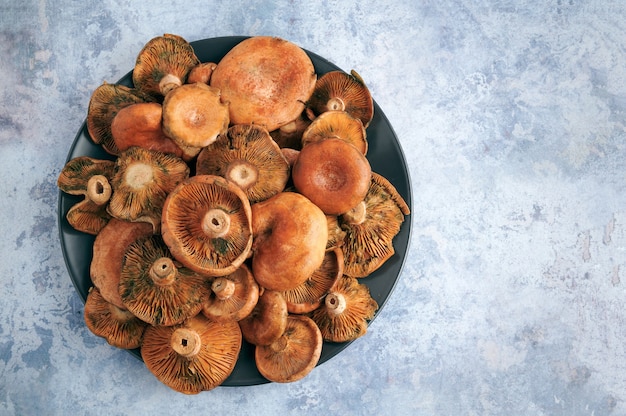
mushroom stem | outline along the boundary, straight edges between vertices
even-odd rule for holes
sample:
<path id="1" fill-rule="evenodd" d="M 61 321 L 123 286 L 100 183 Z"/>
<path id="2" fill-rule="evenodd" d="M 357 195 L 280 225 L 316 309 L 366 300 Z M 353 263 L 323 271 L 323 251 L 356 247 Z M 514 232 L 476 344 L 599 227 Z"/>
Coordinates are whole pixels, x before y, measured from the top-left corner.
<path id="1" fill-rule="evenodd" d="M 195 331 L 188 328 L 178 328 L 172 333 L 171 340 L 171 346 L 174 351 L 185 358 L 191 358 L 199 353 L 202 343 L 200 335 Z"/>
<path id="2" fill-rule="evenodd" d="M 356 225 L 362 224 L 366 219 L 367 210 L 365 201 L 361 201 L 361 202 L 347 212 L 341 215 L 344 222 L 349 224 Z"/>
<path id="3" fill-rule="evenodd" d="M 134 189 L 138 189 L 142 188 L 153 180 L 154 176 L 153 168 L 149 165 L 145 163 L 140 162 L 136 162 L 129 165 L 126 170 L 124 178 L 126 184 Z"/>
<path id="4" fill-rule="evenodd" d="M 327 105 L 328 110 L 335 111 L 344 111 L 345 109 L 345 104 L 343 100 L 341 98 L 337 97 L 333 97 L 328 100 Z"/>
<path id="5" fill-rule="evenodd" d="M 217 208 L 207 211 L 202 220 L 202 229 L 206 236 L 213 238 L 219 238 L 225 236 L 229 232 L 230 224 L 230 217 L 224 210 Z"/>
<path id="6" fill-rule="evenodd" d="M 213 282 L 211 286 L 212 291 L 215 293 L 216 297 L 220 300 L 225 300 L 229 298 L 234 294 L 236 286 L 233 281 L 224 277 L 217 277 Z"/>
<path id="7" fill-rule="evenodd" d="M 176 88 L 182 85 L 182 81 L 178 76 L 171 74 L 167 74 L 160 80 L 159 84 L 159 88 L 163 96 L 167 95 L 167 93 Z"/>
<path id="8" fill-rule="evenodd" d="M 149 272 L 150 276 L 157 285 L 164 286 L 171 284 L 174 280 L 176 276 L 177 270 L 176 266 L 174 264 L 173 260 L 167 257 L 161 257 L 154 262 L 151 267 Z"/>
<path id="9" fill-rule="evenodd" d="M 326 296 L 325 303 L 326 307 L 329 313 L 333 315 L 338 315 L 344 312 L 346 308 L 346 300 L 343 294 L 339 293 L 330 293 Z"/>
<path id="10" fill-rule="evenodd" d="M 284 350 L 287 346 L 289 342 L 289 341 L 288 337 L 284 334 L 283 334 L 275 341 L 270 345 L 271 350 L 275 352 L 280 352 Z"/>
<path id="11" fill-rule="evenodd" d="M 237 184 L 244 191 L 251 187 L 257 182 L 259 173 L 257 168 L 253 165 L 243 160 L 238 160 L 229 165 L 225 174 L 226 178 Z"/>
<path id="12" fill-rule="evenodd" d="M 93 202 L 98 205 L 102 205 L 108 202 L 110 198 L 112 193 L 112 189 L 110 184 L 107 178 L 103 175 L 94 175 L 89 178 L 87 185 L 87 197 Z"/>

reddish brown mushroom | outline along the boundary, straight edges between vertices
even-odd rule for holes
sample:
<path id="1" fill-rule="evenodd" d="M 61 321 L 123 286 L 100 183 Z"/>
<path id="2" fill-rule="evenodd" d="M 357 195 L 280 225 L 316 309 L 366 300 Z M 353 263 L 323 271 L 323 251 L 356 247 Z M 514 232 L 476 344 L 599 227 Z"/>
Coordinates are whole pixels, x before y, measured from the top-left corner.
<path id="1" fill-rule="evenodd" d="M 232 372 L 238 359 L 241 348 L 242 340 L 241 332 L 236 322 L 216 323 L 200 314 L 178 325 L 172 326 L 150 326 L 145 330 L 141 351 L 142 358 L 147 368 L 163 383 L 176 391 L 186 394 L 194 394 L 213 389 L 223 383 Z"/>
<path id="2" fill-rule="evenodd" d="M 256 124 L 264 126 L 268 131 L 272 131 L 296 119 L 304 111 L 304 104 L 309 98 L 313 90 L 317 78 L 312 61 L 300 47 L 283 39 L 267 36 L 255 36 L 244 40 L 231 49 L 220 61 L 212 74 L 210 84 L 221 90 L 223 101 L 229 103 L 230 119 L 233 124 Z"/>
<path id="3" fill-rule="evenodd" d="M 259 288 L 249 268 L 243 263 L 239 268 L 232 273 L 226 276 L 222 276 L 209 279 L 211 289 L 209 295 L 204 298 L 202 304 L 202 313 L 209 318 L 217 322 L 232 321 L 238 321 L 249 315 L 257 303 L 259 295 Z"/>
<path id="4" fill-rule="evenodd" d="M 91 332 L 96 335 L 105 339 L 111 345 L 118 348 L 127 349 L 131 349 L 140 348 L 142 341 L 144 332 L 148 324 L 139 319 L 126 309 L 122 309 L 108 302 L 101 296 L 100 291 L 93 286 L 88 293 L 84 309 L 84 317 L 86 325 Z"/>
<path id="5" fill-rule="evenodd" d="M 288 310 L 285 298 L 280 292 L 263 289 L 259 296 L 257 303 L 249 315 L 239 321 L 243 337 L 246 341 L 254 345 L 269 345 L 282 335 L 287 325 Z"/>
<path id="6" fill-rule="evenodd" d="M 321 333 L 316 324 L 308 317 L 304 315 L 289 315 L 287 322 L 287 326 L 283 334 L 274 342 L 266 346 L 255 346 L 255 361 L 257 368 L 262 375 L 270 381 L 282 383 L 293 382 L 301 379 L 310 373 L 320 360 L 323 342 Z"/>

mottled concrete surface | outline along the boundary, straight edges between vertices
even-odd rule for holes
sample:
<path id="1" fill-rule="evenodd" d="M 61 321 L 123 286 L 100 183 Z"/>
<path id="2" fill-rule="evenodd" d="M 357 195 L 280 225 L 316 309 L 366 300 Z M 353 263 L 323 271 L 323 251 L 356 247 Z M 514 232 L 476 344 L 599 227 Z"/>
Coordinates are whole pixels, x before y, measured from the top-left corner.
<path id="1" fill-rule="evenodd" d="M 162 5 L 124 1 L 23 1 L 0 4 L 0 251 L 0 415 L 59 414 L 237 414 L 534 415 L 626 415 L 626 324 L 623 307 L 626 294 L 626 3 L 617 0 L 475 1 L 322 1 L 318 2 L 172 1 Z M 411 252 L 394 292 L 367 334 L 298 383 L 221 388 L 195 396 L 178 395 L 157 381 L 138 360 L 88 333 L 82 319 L 83 306 L 71 283 L 58 242 L 56 179 L 85 114 L 90 94 L 103 80 L 115 81 L 131 69 L 139 48 L 152 37 L 169 31 L 191 40 L 229 35 L 275 35 L 289 39 L 346 69 L 358 69 L 396 131 L 410 166 L 414 196 Z"/>

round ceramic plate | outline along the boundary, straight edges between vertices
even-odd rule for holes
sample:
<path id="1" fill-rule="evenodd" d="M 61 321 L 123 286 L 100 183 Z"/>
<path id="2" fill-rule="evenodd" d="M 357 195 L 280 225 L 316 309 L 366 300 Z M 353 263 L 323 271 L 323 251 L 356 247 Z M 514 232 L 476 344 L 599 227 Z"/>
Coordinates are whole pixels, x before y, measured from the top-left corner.
<path id="1" fill-rule="evenodd" d="M 396 136 L 388 120 L 376 102 L 374 102 L 374 117 L 367 129 L 368 147 L 367 157 L 374 172 L 379 173 L 390 181 L 411 208 L 411 192 L 409 175 L 404 156 Z M 58 214 L 61 246 L 70 277 L 78 293 L 84 302 L 92 285 L 89 275 L 89 268 L 92 257 L 93 236 L 76 231 L 68 223 L 65 217 L 69 209 L 82 198 L 59 192 Z M 382 267 L 367 277 L 359 280 L 369 287 L 371 295 L 379 305 L 378 314 L 393 290 L 405 260 L 409 243 L 411 220 L 410 215 L 405 218 L 400 231 L 393 241 L 395 253 Z M 254 360 L 254 347 L 244 341 L 238 362 L 233 372 L 222 385 L 227 386 L 243 386 L 261 384 L 269 382 L 257 371 Z M 220 37 L 190 42 L 201 62 L 218 62 L 234 46 L 247 37 Z M 91 140 L 83 122 L 68 153 L 67 161 L 78 156 L 88 156 L 100 159 L 114 159 Z M 325 59 L 313 53 L 306 51 L 312 60 L 318 76 L 327 72 L 341 69 Z M 333 343 L 325 342 L 319 364 L 323 363 L 344 350 L 351 343 Z M 132 87 L 132 71 L 117 82 Z M 132 350 L 130 352 L 141 360 L 140 350 Z"/>

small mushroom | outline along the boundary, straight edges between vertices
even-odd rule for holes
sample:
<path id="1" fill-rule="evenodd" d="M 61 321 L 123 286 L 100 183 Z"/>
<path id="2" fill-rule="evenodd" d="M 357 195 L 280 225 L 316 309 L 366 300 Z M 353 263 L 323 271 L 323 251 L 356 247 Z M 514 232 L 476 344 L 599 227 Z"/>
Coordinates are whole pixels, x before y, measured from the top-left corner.
<path id="1" fill-rule="evenodd" d="M 119 155 L 120 151 L 115 143 L 111 130 L 112 122 L 119 111 L 127 106 L 139 103 L 153 102 L 154 98 L 136 89 L 121 85 L 107 83 L 105 82 L 94 90 L 89 100 L 86 122 L 89 135 L 94 143 L 101 145 L 105 151 L 113 155 Z"/>
<path id="2" fill-rule="evenodd" d="M 311 317 L 320 329 L 324 340 L 337 343 L 351 341 L 367 333 L 367 324 L 373 317 L 378 307 L 377 302 L 371 297 L 368 287 L 354 278 L 347 276 L 342 276 L 336 283 L 326 296 L 322 305 L 311 313 Z"/>
<path id="3" fill-rule="evenodd" d="M 238 185 L 244 192 L 251 203 L 262 201 L 282 191 L 285 187 L 290 175 L 290 167 L 288 162 L 278 146 L 270 136 L 266 129 L 260 126 L 249 124 L 240 124 L 230 127 L 226 133 L 219 136 L 216 141 L 203 149 L 198 156 L 196 167 L 196 174 L 205 174 L 222 176 Z"/>
<path id="4" fill-rule="evenodd" d="M 254 234 L 252 253 L 252 272 L 260 286 L 269 289 L 281 291 L 292 289 L 304 282 L 322 263 L 328 236 L 327 220 L 322 211 L 305 196 L 292 192 L 282 192 L 266 200 L 252 205 L 252 229 Z"/>
<path id="5" fill-rule="evenodd" d="M 257 303 L 259 295 L 259 288 L 249 268 L 243 263 L 237 270 L 226 276 L 215 277 L 209 280 L 211 289 L 209 296 L 205 297 L 202 303 L 202 313 L 208 318 L 217 322 L 232 321 L 238 321 L 249 315 Z"/>
<path id="6" fill-rule="evenodd" d="M 196 175 L 183 182 L 168 195 L 163 208 L 161 229 L 164 240 L 174 257 L 188 268 L 210 276 L 224 276 L 232 273 L 243 264 L 249 253 L 252 245 L 251 210 L 249 201 L 241 189 L 231 182 L 221 177 L 212 175 Z"/>
<path id="7" fill-rule="evenodd" d="M 71 207 L 66 214 L 67 221 L 76 230 L 93 235 L 97 235 L 111 218 L 106 209 L 113 191 L 110 182 L 114 173 L 114 161 L 100 160 L 85 156 L 79 156 L 68 161 L 57 178 L 57 185 L 61 191 L 71 195 L 83 195 L 84 199 Z"/>
<path id="8" fill-rule="evenodd" d="M 112 216 L 123 220 L 135 222 L 148 222 L 153 225 L 155 232 L 159 230 L 161 219 L 162 208 L 167 195 L 181 182 L 189 176 L 189 167 L 183 160 L 173 155 L 149 150 L 135 146 L 121 153 L 116 162 L 115 168 L 116 172 L 112 179 L 113 194 L 109 202 L 108 211 Z"/>
<path id="9" fill-rule="evenodd" d="M 143 222 L 130 222 L 112 218 L 94 239 L 92 259 L 90 265 L 90 275 L 92 282 L 99 290 L 104 299 L 122 309 L 127 309 L 119 294 L 119 279 L 125 252 L 129 245 L 142 238 L 152 235 L 153 231 L 151 224 Z"/>
<path id="10" fill-rule="evenodd" d="M 371 94 L 360 75 L 353 70 L 348 74 L 342 71 L 337 70 L 328 72 L 320 77 L 317 81 L 315 88 L 310 98 L 307 103 L 307 113 L 310 119 L 312 120 L 324 112 L 334 110 L 345 111 L 354 117 L 361 120 L 365 128 L 367 128 L 373 117 L 374 108 Z"/>
<path id="11" fill-rule="evenodd" d="M 170 92 L 163 101 L 163 129 L 166 135 L 171 138 L 177 145 L 183 149 L 185 156 L 189 159 L 197 155 L 201 149 L 213 143 L 219 135 L 225 133 L 229 124 L 229 114 L 228 105 L 221 102 L 219 90 L 202 83 L 194 83 L 181 86 Z"/>
<path id="12" fill-rule="evenodd" d="M 131 349 L 140 348 L 142 341 L 144 332 L 148 324 L 139 319 L 126 309 L 122 309 L 105 300 L 96 287 L 92 287 L 88 293 L 84 308 L 84 317 L 87 328 L 94 334 L 105 339 L 112 346 L 123 349 Z"/>
<path id="13" fill-rule="evenodd" d="M 301 379 L 310 373 L 320 360 L 323 343 L 322 336 L 316 324 L 308 317 L 304 315 L 290 315 L 287 320 L 287 326 L 283 334 L 274 342 L 266 346 L 259 345 L 255 347 L 255 363 L 262 376 L 271 381 L 282 383 L 293 382 Z"/>
<path id="14" fill-rule="evenodd" d="M 243 338 L 237 322 L 218 323 L 210 320 L 201 314 L 199 314 L 176 326 L 150 326 L 145 330 L 141 351 L 142 358 L 150 372 L 154 375 L 163 383 L 174 390 L 186 394 L 197 394 L 201 392 L 210 390 L 222 384 L 232 372 L 238 359 Z"/>
<path id="15" fill-rule="evenodd" d="M 304 111 L 305 105 L 313 90 L 317 78 L 312 61 L 302 48 L 286 40 L 268 36 L 254 36 L 244 40 L 232 48 L 220 61 L 212 74 L 210 84 L 221 90 L 222 100 L 229 103 L 230 119 L 233 124 L 256 124 L 264 126 L 268 131 L 272 131 L 294 120 Z"/>
<path id="16" fill-rule="evenodd" d="M 192 84 L 198 82 L 206 84 L 209 84 L 212 73 L 218 64 L 211 62 L 203 62 L 205 63 L 200 63 L 193 67 L 189 73 L 187 79 L 186 83 Z"/>
<path id="17" fill-rule="evenodd" d="M 371 175 L 371 168 L 367 159 L 356 147 L 341 139 L 330 138 L 320 141 L 310 143 L 301 150 L 292 170 L 292 177 L 295 188 L 308 198 L 326 214 L 338 215 L 348 211 L 362 201 L 368 191 Z"/>
<path id="18" fill-rule="evenodd" d="M 281 293 L 273 290 L 263 289 L 259 296 L 255 306 L 248 316 L 239 321 L 243 337 L 246 341 L 254 345 L 268 345 L 275 341 L 284 333 L 287 323 L 288 312 L 286 300 Z"/>
<path id="19" fill-rule="evenodd" d="M 190 70 L 200 63 L 194 52 L 193 48 L 186 40 L 179 36 L 170 34 L 153 38 L 145 44 L 137 56 L 132 76 L 135 87 L 154 96 L 166 96 L 169 92 L 185 83 Z"/>
<path id="20" fill-rule="evenodd" d="M 183 153 L 182 149 L 166 136 L 162 128 L 162 108 L 161 104 L 154 102 L 147 102 L 129 105 L 119 110 L 111 122 L 111 134 L 117 148 L 120 152 L 124 151 L 133 146 L 138 146 L 150 150 L 158 151 L 164 153 L 170 153 L 182 158 Z"/>
<path id="21" fill-rule="evenodd" d="M 287 304 L 289 313 L 301 314 L 310 312 L 319 307 L 324 297 L 335 283 L 342 275 L 344 266 L 343 252 L 338 248 L 331 250 L 327 250 L 322 264 L 304 283 L 293 289 L 282 292 Z"/>
<path id="22" fill-rule="evenodd" d="M 346 233 L 342 247 L 345 263 L 344 274 L 355 277 L 364 277 L 370 274 L 384 264 L 395 252 L 392 241 L 399 231 L 405 215 L 409 215 L 411 210 L 392 184 L 386 178 L 372 171 L 372 180 L 367 194 L 363 201 L 351 210 L 340 216 L 339 221 L 342 228 Z"/>
<path id="23" fill-rule="evenodd" d="M 205 282 L 205 277 L 189 269 L 182 267 L 173 260 L 166 246 L 159 235 L 154 235 L 139 240 L 131 244 L 126 251 L 120 274 L 119 291 L 123 304 L 136 316 L 149 324 L 169 326 L 177 324 L 199 313 L 202 308 L 202 300 L 209 296 L 209 289 Z"/>
<path id="24" fill-rule="evenodd" d="M 310 143 L 315 142 L 329 138 L 338 138 L 349 142 L 365 155 L 367 152 L 368 144 L 366 136 L 366 131 L 360 119 L 353 117 L 348 113 L 344 111 L 333 111 L 324 112 L 314 119 L 309 126 L 303 133 L 301 139 L 303 147 Z"/>

